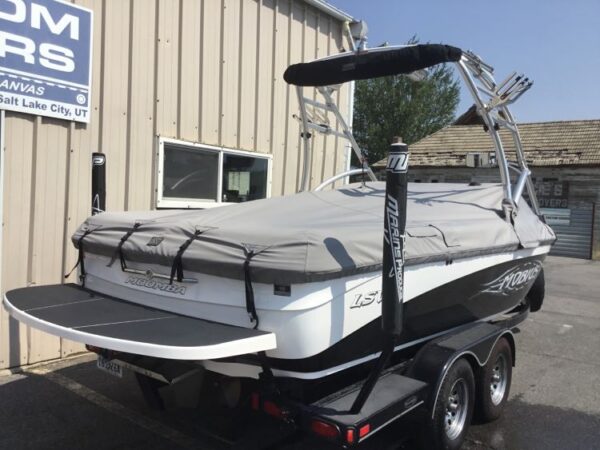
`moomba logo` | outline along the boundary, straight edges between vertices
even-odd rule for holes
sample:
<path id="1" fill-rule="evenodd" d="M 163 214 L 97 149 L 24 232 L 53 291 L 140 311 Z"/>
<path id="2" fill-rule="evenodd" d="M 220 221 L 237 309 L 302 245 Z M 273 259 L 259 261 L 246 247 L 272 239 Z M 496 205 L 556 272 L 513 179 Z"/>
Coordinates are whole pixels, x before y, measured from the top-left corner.
<path id="1" fill-rule="evenodd" d="M 162 291 L 176 294 L 185 295 L 186 287 L 173 284 L 166 283 L 160 282 L 156 280 L 151 278 L 146 278 L 130 276 L 125 282 L 127 284 L 133 285 L 133 286 Z"/>
<path id="2" fill-rule="evenodd" d="M 543 267 L 539 261 L 532 261 L 521 265 L 511 268 L 494 280 L 484 285 L 482 292 L 492 293 L 496 294 L 507 295 L 520 290 L 535 280 Z"/>

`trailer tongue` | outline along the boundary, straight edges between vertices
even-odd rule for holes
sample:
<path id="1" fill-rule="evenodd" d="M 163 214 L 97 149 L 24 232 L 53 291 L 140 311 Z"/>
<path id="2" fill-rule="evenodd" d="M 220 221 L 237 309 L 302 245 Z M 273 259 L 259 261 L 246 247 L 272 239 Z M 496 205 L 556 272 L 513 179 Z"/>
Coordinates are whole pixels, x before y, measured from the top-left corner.
<path id="1" fill-rule="evenodd" d="M 74 284 L 31 287 L 13 290 L 5 295 L 5 304 L 10 313 L 21 321 L 49 333 L 97 347 L 122 352 L 175 360 L 201 360 L 270 350 L 276 347 L 275 333 L 228 325 L 175 314 L 143 306 L 91 291 Z"/>

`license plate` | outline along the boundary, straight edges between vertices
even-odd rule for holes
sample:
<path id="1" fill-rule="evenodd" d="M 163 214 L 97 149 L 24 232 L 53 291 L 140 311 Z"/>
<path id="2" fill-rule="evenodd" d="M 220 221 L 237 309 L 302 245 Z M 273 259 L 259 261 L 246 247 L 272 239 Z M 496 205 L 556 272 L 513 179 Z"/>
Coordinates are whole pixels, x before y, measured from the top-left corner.
<path id="1" fill-rule="evenodd" d="M 113 361 L 107 359 L 102 356 L 98 356 L 97 363 L 97 367 L 102 370 L 110 374 L 119 378 L 123 378 L 123 368 L 117 363 Z"/>

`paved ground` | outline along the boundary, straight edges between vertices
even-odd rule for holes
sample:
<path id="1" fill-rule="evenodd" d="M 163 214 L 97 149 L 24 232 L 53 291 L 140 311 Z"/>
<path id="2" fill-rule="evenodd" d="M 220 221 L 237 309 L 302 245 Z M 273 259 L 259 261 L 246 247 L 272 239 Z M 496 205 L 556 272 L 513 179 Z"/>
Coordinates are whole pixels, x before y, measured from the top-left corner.
<path id="1" fill-rule="evenodd" d="M 517 366 L 514 372 L 511 397 L 503 418 L 492 424 L 472 426 L 465 448 L 470 450 L 489 449 L 600 449 L 600 263 L 557 257 L 549 259 L 546 266 L 547 296 L 543 311 L 530 316 L 518 337 Z M 191 410 L 178 410 L 161 413 L 147 408 L 130 373 L 121 381 L 96 369 L 90 355 L 72 360 L 39 366 L 24 373 L 0 377 L 0 449 L 142 449 L 233 448 L 241 435 L 254 434 L 254 442 L 266 447 L 286 430 L 276 423 L 261 423 L 260 434 L 256 435 L 256 419 L 232 417 L 207 417 Z M 276 448 L 316 448 L 314 443 L 292 437 L 285 445 Z M 369 448 L 384 448 L 384 443 L 380 440 L 369 443 Z M 388 436 L 402 432 L 397 427 L 389 429 Z M 403 444 L 402 449 L 411 448 L 410 441 Z"/>
<path id="2" fill-rule="evenodd" d="M 596 262 L 566 258 L 550 257 L 545 266 L 546 284 L 546 297 L 543 309 L 539 312 L 531 315 L 521 328 L 522 332 L 517 337 L 517 364 L 513 374 L 511 396 L 503 418 L 492 424 L 472 427 L 466 449 L 600 449 L 600 262 Z"/>

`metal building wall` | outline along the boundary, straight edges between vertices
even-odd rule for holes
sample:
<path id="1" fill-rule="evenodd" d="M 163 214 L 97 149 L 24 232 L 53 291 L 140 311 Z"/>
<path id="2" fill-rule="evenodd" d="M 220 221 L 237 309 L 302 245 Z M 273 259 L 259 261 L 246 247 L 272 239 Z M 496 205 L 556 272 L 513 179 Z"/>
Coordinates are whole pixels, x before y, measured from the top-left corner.
<path id="1" fill-rule="evenodd" d="M 593 204 L 589 204 L 584 207 L 574 208 L 570 208 L 570 216 L 568 225 L 551 225 L 558 238 L 550 253 L 552 255 L 572 257 L 586 259 L 590 259 L 592 252 L 592 239 L 593 217 L 594 211 Z"/>
<path id="2" fill-rule="evenodd" d="M 77 258 L 69 239 L 72 232 L 90 213 L 91 153 L 100 150 L 107 154 L 107 210 L 147 210 L 155 206 L 156 136 L 161 135 L 190 141 L 273 154 L 273 195 L 295 192 L 300 176 L 299 125 L 292 116 L 298 109 L 295 91 L 286 85 L 281 76 L 288 64 L 337 52 L 347 46 L 342 23 L 299 0 L 76 0 L 78 4 L 94 9 L 93 115 L 88 125 L 7 112 L 5 125 L 4 210 L 2 263 L 2 290 L 36 284 L 60 283 Z M 20 325 L 0 307 L 0 369 L 63 356 L 82 350 L 81 346 Z M 345 167 L 345 144 L 336 137 L 315 137 L 312 187 Z M 347 110 L 349 91 L 345 86 L 338 96 L 341 111 Z"/>

